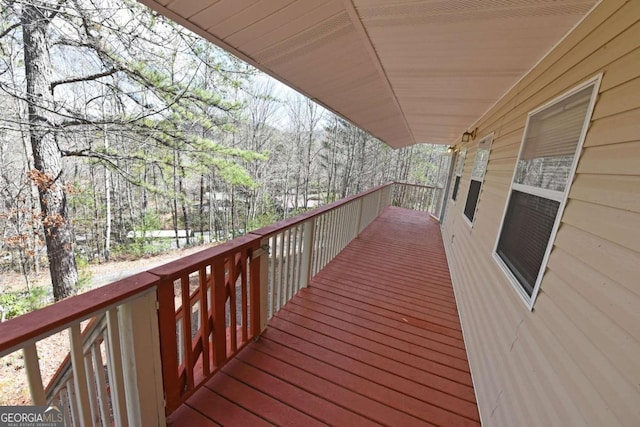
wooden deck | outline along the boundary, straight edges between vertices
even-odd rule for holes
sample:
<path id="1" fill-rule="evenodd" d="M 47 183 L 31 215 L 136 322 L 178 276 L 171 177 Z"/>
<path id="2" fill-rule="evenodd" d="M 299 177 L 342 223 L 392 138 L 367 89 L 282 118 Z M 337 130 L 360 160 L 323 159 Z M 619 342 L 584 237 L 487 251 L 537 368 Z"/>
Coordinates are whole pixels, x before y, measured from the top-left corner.
<path id="1" fill-rule="evenodd" d="M 438 224 L 424 213 L 398 208 L 388 208 L 355 240 L 273 318 L 261 338 L 244 349 L 169 418 L 169 426 L 237 425 L 242 426 L 279 425 L 393 425 L 404 426 L 427 425 L 454 426 L 479 425 L 479 417 L 454 296 Z"/>

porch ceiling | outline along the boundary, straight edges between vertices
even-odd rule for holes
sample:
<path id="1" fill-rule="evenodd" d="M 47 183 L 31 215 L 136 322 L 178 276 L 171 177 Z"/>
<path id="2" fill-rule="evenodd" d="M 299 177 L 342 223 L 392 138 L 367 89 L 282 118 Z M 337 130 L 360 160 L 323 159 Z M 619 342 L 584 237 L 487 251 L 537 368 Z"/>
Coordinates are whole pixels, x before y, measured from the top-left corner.
<path id="1" fill-rule="evenodd" d="M 597 0 L 426 0 L 422 1 L 400 0 L 139 0 L 147 5 L 282 81 L 396 148 L 420 142 L 451 144 L 466 130 L 590 10 Z"/>

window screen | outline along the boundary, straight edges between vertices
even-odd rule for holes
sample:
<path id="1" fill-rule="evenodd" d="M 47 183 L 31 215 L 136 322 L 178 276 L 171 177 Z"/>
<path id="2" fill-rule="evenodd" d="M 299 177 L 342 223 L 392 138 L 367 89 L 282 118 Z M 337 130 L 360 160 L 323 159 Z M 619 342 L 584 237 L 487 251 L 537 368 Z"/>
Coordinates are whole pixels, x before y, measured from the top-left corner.
<path id="1" fill-rule="evenodd" d="M 528 303 L 532 305 L 545 269 L 545 259 L 553 244 L 552 237 L 562 214 L 562 204 L 565 200 L 565 194 L 572 178 L 583 132 L 589 121 L 588 115 L 591 102 L 597 84 L 593 83 L 564 97 L 529 116 L 501 229 L 496 245 L 495 253 L 500 264 L 510 272 L 516 286 Z"/>

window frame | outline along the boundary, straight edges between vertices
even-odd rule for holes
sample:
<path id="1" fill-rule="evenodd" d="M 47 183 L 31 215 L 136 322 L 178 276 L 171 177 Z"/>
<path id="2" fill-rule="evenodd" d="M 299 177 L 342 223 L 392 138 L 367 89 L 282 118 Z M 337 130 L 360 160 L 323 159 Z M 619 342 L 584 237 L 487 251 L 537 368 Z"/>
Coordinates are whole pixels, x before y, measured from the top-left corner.
<path id="1" fill-rule="evenodd" d="M 476 155 L 472 169 L 468 190 L 464 208 L 462 210 L 462 215 L 466 223 L 472 228 L 475 222 L 479 202 L 483 187 L 484 180 L 491 152 L 495 131 L 479 139 L 476 151 Z M 471 190 L 471 182 L 473 181 L 479 182 L 480 186 L 478 190 L 478 195 L 474 209 L 473 220 L 470 220 L 467 216 L 465 212 Z M 473 174 L 478 158 L 478 153 L 480 149 L 486 150 L 488 153 L 487 161 L 482 172 L 480 179 L 474 179 Z M 486 144 L 489 148 L 481 148 L 481 144 Z"/>
<path id="2" fill-rule="evenodd" d="M 515 163 L 514 170 L 495 243 L 493 249 L 492 256 L 528 309 L 533 310 L 547 267 L 548 262 L 564 212 L 582 152 L 587 133 L 591 123 L 594 109 L 599 93 L 603 73 L 599 74 L 585 81 L 533 110 L 528 113 L 517 159 Z M 515 182 L 519 163 L 524 148 L 531 119 L 535 115 L 561 102 L 567 98 L 585 89 L 592 85 L 592 91 L 574 155 L 568 178 L 563 192 L 520 184 Z M 559 202 L 559 206 L 543 258 L 531 295 L 527 294 L 523 286 L 498 254 L 498 246 L 501 238 L 506 216 L 514 190 Z"/>

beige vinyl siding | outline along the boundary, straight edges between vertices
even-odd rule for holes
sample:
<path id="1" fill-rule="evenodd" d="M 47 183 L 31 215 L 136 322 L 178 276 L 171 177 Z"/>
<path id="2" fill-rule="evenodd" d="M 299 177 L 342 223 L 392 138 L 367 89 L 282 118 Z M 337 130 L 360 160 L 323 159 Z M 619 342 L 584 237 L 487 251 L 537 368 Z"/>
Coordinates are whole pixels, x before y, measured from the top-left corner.
<path id="1" fill-rule="evenodd" d="M 468 228 L 462 219 L 464 203 L 450 204 L 442 227 L 483 424 L 489 426 L 551 425 L 640 426 L 640 1 L 605 0 L 598 5 L 568 36 L 477 122 L 479 139 L 495 131 L 493 145 L 473 229 Z M 561 223 L 533 311 L 529 311 L 492 256 L 503 215 L 528 113 L 602 72 L 600 89 Z M 467 158 L 459 194 L 466 197 L 477 140 L 457 147 L 468 149 Z"/>

